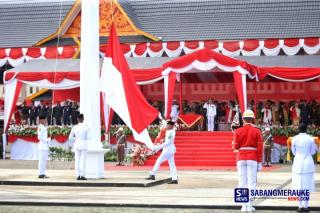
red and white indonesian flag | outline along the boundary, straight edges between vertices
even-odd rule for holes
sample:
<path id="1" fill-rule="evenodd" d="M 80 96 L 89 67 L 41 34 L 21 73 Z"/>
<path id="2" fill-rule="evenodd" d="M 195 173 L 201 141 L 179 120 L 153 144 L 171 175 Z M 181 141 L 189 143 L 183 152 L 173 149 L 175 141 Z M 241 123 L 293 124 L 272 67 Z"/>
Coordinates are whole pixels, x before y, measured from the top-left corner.
<path id="1" fill-rule="evenodd" d="M 105 102 L 118 114 L 128 127 L 132 130 L 135 140 L 139 141 L 145 144 L 150 148 L 154 146 L 147 131 L 147 127 L 156 119 L 159 114 L 159 112 L 148 103 L 138 87 L 135 81 L 124 56 L 116 33 L 115 27 L 112 24 L 108 43 L 101 71 L 100 85 L 100 89 L 104 94 Z"/>

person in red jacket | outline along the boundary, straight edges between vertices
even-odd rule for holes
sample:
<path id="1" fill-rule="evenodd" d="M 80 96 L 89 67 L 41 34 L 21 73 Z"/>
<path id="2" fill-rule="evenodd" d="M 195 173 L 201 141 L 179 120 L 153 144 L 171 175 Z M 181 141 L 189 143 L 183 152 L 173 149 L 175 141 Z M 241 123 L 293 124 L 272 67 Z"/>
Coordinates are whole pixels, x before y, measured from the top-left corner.
<path id="1" fill-rule="evenodd" d="M 237 166 L 239 182 L 239 188 L 249 188 L 249 194 L 251 190 L 256 188 L 257 180 L 257 171 L 260 171 L 262 167 L 263 140 L 261 130 L 254 126 L 254 114 L 252 110 L 246 110 L 243 115 L 244 126 L 236 130 L 234 136 L 233 147 L 235 152 L 237 152 Z M 250 198 L 248 203 L 242 205 L 241 211 L 255 211 L 255 209 L 252 205 L 253 198 Z"/>

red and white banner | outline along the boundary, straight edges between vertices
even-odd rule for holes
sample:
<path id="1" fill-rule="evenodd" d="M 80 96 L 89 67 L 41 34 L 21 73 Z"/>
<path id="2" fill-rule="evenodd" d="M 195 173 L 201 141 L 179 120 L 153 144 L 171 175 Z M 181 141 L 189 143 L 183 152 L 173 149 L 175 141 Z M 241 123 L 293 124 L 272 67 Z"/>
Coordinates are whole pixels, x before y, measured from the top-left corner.
<path id="1" fill-rule="evenodd" d="M 241 55 L 246 56 L 258 56 L 262 55 L 271 56 L 277 56 L 282 52 L 289 56 L 298 54 L 302 50 L 309 55 L 317 54 L 320 49 L 320 43 L 319 38 L 293 38 L 291 39 L 278 39 L 256 40 L 230 41 L 218 41 L 214 40 L 198 41 L 183 41 L 161 42 L 157 42 L 133 44 L 121 44 L 121 50 L 126 57 L 177 57 L 186 54 L 188 54 L 200 49 L 205 48 L 219 52 L 227 56 L 233 57 Z M 72 58 L 77 50 L 77 47 L 73 46 L 69 46 L 55 47 L 41 47 L 19 48 L 4 48 L 0 49 L 0 68 L 7 63 L 14 67 L 26 61 L 34 59 L 56 59 L 54 58 L 65 59 Z M 104 57 L 104 52 L 106 47 L 105 45 L 100 47 L 100 51 L 101 57 Z"/>
<path id="2" fill-rule="evenodd" d="M 125 58 L 123 54 L 119 49 L 120 45 L 115 28 L 112 24 L 111 28 L 108 47 L 105 55 L 101 73 L 101 81 L 100 88 L 103 93 L 105 102 L 110 108 L 119 115 L 119 116 L 132 131 L 135 140 L 142 142 L 150 148 L 153 148 L 153 144 L 146 128 L 159 116 L 159 112 L 148 103 L 138 87 Z"/>

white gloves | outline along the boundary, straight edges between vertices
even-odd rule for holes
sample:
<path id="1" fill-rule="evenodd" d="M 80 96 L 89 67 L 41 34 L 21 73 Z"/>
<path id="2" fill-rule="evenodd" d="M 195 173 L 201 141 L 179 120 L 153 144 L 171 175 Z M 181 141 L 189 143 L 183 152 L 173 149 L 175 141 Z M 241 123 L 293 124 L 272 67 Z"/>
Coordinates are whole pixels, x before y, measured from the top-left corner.
<path id="1" fill-rule="evenodd" d="M 262 163 L 258 163 L 257 167 L 257 171 L 261 171 L 262 169 Z"/>

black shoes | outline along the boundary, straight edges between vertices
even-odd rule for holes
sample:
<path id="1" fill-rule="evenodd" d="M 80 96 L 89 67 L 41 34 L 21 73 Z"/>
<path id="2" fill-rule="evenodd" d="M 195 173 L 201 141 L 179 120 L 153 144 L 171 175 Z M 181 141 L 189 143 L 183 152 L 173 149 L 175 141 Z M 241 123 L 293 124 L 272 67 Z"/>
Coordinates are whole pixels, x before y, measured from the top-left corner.
<path id="1" fill-rule="evenodd" d="M 310 211 L 309 208 L 299 208 L 298 207 L 297 212 L 309 212 Z"/>
<path id="2" fill-rule="evenodd" d="M 155 180 L 155 176 L 153 175 L 149 175 L 149 177 L 145 179 L 148 180 Z"/>
<path id="3" fill-rule="evenodd" d="M 76 180 L 88 180 L 83 176 L 78 176 Z"/>
<path id="4" fill-rule="evenodd" d="M 50 178 L 48 176 L 44 175 L 40 175 L 37 177 L 43 179 L 46 178 Z"/>
<path id="5" fill-rule="evenodd" d="M 167 183 L 169 184 L 178 184 L 178 181 L 177 180 L 173 180 L 169 182 Z"/>

